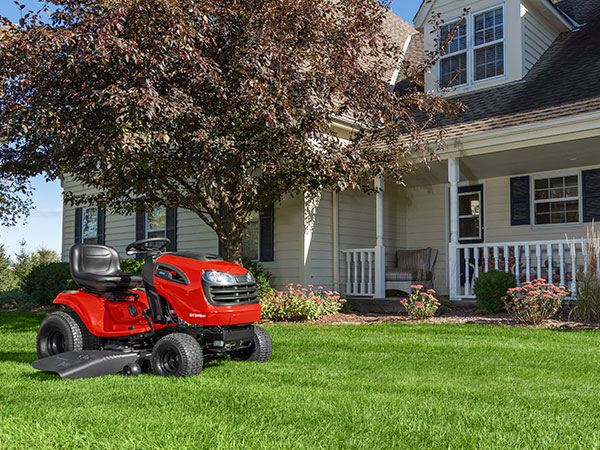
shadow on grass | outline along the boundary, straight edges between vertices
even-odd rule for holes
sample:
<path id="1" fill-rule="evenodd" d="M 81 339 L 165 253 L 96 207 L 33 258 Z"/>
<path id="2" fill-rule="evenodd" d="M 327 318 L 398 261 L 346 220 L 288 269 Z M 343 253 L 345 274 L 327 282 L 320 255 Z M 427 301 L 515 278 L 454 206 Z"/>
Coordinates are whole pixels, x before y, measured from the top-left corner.
<path id="1" fill-rule="evenodd" d="M 40 313 L 23 313 L 9 312 L 7 313 L 0 313 L 0 332 L 24 332 L 37 331 L 38 328 L 45 315 Z"/>
<path id="2" fill-rule="evenodd" d="M 36 352 L 32 352 L 0 351 L 0 362 L 9 362 L 26 363 L 30 364 L 34 361 L 38 359 Z"/>

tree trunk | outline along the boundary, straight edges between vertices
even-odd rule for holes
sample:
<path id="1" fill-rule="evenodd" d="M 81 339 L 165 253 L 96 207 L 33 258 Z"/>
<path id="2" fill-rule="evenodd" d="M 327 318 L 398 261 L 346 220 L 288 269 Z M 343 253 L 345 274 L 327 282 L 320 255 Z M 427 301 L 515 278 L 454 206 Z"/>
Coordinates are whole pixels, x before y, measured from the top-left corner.
<path id="1" fill-rule="evenodd" d="M 237 235 L 232 234 L 228 236 L 219 236 L 220 243 L 222 248 L 222 257 L 227 261 L 242 265 L 242 235 L 241 233 Z"/>

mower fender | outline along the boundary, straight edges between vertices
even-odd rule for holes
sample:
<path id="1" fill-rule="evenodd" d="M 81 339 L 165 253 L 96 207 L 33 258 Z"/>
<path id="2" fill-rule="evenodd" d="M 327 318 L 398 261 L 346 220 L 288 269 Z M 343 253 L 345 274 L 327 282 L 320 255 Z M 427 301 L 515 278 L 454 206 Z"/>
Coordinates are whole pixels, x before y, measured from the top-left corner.
<path id="1" fill-rule="evenodd" d="M 100 337 L 109 337 L 133 335 L 150 331 L 150 328 L 141 313 L 148 308 L 146 298 L 143 292 L 139 292 L 139 299 L 131 302 L 112 302 L 104 297 L 80 291 L 64 292 L 58 294 L 53 303 L 64 305 L 74 310 L 78 315 L 88 330 L 94 335 Z M 129 311 L 134 311 L 133 315 Z"/>
<path id="2" fill-rule="evenodd" d="M 88 378 L 115 374 L 123 371 L 126 366 L 134 364 L 140 359 L 140 355 L 135 352 L 125 352 L 92 350 L 87 351 L 74 351 L 62 353 L 34 361 L 32 367 L 39 370 L 58 373 L 61 377 L 69 379 Z"/>

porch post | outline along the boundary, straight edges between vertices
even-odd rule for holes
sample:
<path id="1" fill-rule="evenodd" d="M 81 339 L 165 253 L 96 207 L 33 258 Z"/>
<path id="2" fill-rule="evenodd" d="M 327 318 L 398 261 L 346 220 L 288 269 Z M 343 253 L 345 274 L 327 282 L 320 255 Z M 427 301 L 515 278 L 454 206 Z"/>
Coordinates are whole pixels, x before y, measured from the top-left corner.
<path id="1" fill-rule="evenodd" d="M 459 229 L 459 214 L 458 205 L 459 201 L 458 190 L 458 183 L 460 179 L 460 167 L 459 158 L 450 158 L 448 161 L 448 180 L 450 184 L 450 237 L 448 262 L 449 266 L 449 294 L 450 300 L 459 300 L 459 292 L 458 251 L 457 247 L 458 243 Z"/>
<path id="2" fill-rule="evenodd" d="M 383 213 L 383 194 L 385 186 L 383 175 L 375 180 L 375 188 L 379 190 L 376 194 L 376 236 L 375 259 L 375 281 L 374 298 L 385 298 L 385 250 L 383 238 L 384 236 Z"/>

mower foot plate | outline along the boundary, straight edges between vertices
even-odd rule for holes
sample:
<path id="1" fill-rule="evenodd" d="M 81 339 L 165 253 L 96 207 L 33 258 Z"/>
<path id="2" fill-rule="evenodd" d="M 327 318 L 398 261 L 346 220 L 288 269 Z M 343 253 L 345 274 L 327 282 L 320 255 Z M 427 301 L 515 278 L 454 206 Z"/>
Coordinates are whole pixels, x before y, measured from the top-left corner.
<path id="1" fill-rule="evenodd" d="M 37 360 L 32 363 L 33 368 L 44 371 L 57 373 L 63 378 L 73 379 L 82 378 L 90 378 L 99 376 L 115 374 L 121 372 L 125 366 L 136 362 L 140 359 L 140 355 L 135 352 L 101 351 L 100 350 L 89 350 L 85 351 L 73 351 L 63 353 Z"/>

